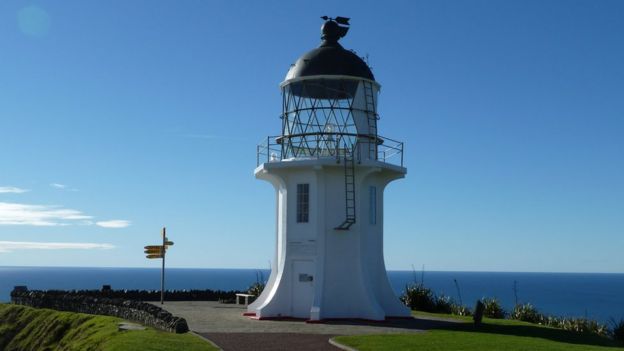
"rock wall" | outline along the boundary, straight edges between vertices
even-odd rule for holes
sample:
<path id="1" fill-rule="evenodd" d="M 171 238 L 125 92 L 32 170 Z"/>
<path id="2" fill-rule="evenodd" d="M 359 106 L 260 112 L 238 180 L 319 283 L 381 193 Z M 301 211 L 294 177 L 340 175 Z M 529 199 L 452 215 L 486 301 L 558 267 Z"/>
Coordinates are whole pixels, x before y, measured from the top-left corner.
<path id="1" fill-rule="evenodd" d="M 11 299 L 12 303 L 26 306 L 82 313 L 113 316 L 136 322 L 162 330 L 177 333 L 184 333 L 190 331 L 184 318 L 177 317 L 157 306 L 142 301 L 106 296 L 114 291 L 101 291 L 98 297 L 94 290 L 89 293 L 77 291 L 31 291 L 22 288 L 11 291 Z M 123 293 L 112 294 L 123 296 Z"/>
<path id="2" fill-rule="evenodd" d="M 79 295 L 100 298 L 100 297 L 117 298 L 129 300 L 146 301 L 160 301 L 161 295 L 159 290 L 112 290 L 109 286 L 105 285 L 102 290 L 72 290 L 68 291 L 58 290 L 47 290 L 46 293 L 50 295 Z M 169 290 L 165 292 L 165 301 L 171 301 L 235 301 L 237 291 L 205 290 Z M 27 287 L 15 287 L 14 291 L 27 291 Z"/>

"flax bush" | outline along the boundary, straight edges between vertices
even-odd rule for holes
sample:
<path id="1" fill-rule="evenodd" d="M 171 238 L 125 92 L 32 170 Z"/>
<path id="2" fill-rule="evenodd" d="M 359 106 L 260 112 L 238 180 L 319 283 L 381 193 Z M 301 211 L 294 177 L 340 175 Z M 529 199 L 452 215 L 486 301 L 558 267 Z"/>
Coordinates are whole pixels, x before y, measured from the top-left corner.
<path id="1" fill-rule="evenodd" d="M 248 288 L 247 293 L 256 297 L 260 296 L 266 285 L 264 277 L 262 271 L 257 271 L 256 274 L 256 282 L 254 283 Z"/>
<path id="2" fill-rule="evenodd" d="M 516 305 L 514 309 L 509 316 L 509 318 L 547 326 L 551 327 L 579 333 L 590 333 L 605 336 L 609 335 L 609 330 L 607 326 L 596 321 L 584 318 L 574 318 L 551 316 L 547 316 L 539 312 L 534 306 L 529 303 Z M 613 330 L 611 333 L 614 339 L 616 338 L 613 332 L 617 328 L 615 324 Z M 624 319 L 622 322 L 624 327 Z"/>
<path id="3" fill-rule="evenodd" d="M 516 305 L 511 313 L 508 318 L 527 322 L 538 324 L 546 324 L 546 317 L 542 314 L 530 303 L 520 304 Z"/>
<path id="4" fill-rule="evenodd" d="M 506 314 L 505 310 L 502 307 L 499 302 L 496 298 L 489 298 L 485 297 L 480 300 L 485 306 L 484 312 L 484 316 L 491 318 L 500 319 L 505 318 Z"/>
<path id="5" fill-rule="evenodd" d="M 553 327 L 575 332 L 580 333 L 591 333 L 596 334 L 602 336 L 607 336 L 609 331 L 608 327 L 593 320 L 582 318 L 549 317 L 547 325 Z"/>
<path id="6" fill-rule="evenodd" d="M 411 309 L 427 312 L 455 314 L 464 316 L 472 314 L 467 307 L 459 305 L 450 297 L 443 294 L 437 295 L 430 289 L 425 287 L 421 284 L 416 284 L 412 285 L 408 285 L 400 299 L 403 303 Z"/>
<path id="7" fill-rule="evenodd" d="M 429 312 L 435 312 L 436 308 L 436 299 L 435 295 L 431 289 L 425 287 L 421 284 L 414 284 L 412 285 L 407 285 L 403 295 L 400 298 L 402 302 L 412 310 L 417 310 Z"/>
<path id="8" fill-rule="evenodd" d="M 612 328 L 610 332 L 612 338 L 617 341 L 623 344 L 624 344 L 624 319 L 620 319 L 619 322 L 612 318 L 611 320 Z"/>
<path id="9" fill-rule="evenodd" d="M 453 312 L 453 307 L 455 304 L 452 299 L 448 296 L 442 295 L 435 297 L 435 311 L 439 313 L 443 313 L 450 314 Z"/>
<path id="10" fill-rule="evenodd" d="M 453 304 L 451 313 L 455 315 L 464 316 L 471 316 L 472 314 L 472 312 L 468 307 L 457 304 Z"/>

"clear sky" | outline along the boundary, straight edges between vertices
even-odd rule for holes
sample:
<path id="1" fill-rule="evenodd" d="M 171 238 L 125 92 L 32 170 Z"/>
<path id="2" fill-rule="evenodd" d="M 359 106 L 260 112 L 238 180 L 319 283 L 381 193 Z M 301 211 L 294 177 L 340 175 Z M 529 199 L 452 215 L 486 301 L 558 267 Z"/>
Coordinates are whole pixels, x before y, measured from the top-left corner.
<path id="1" fill-rule="evenodd" d="M 387 268 L 441 270 L 596 272 L 624 272 L 624 1 L 527 0 L 517 1 L 198 1 L 32 1 L 4 0 L 0 2 L 0 265 L 70 266 L 158 266 L 143 257 L 143 245 L 158 243 L 160 227 L 166 225 L 174 245 L 167 260 L 172 267 L 267 268 L 274 254 L 274 193 L 270 184 L 254 179 L 256 144 L 266 136 L 279 134 L 281 101 L 278 86 L 297 57 L 318 45 L 322 15 L 351 17 L 351 29 L 342 45 L 368 57 L 376 78 L 381 83 L 379 132 L 405 142 L 406 178 L 390 185 L 385 196 L 385 252 Z"/>

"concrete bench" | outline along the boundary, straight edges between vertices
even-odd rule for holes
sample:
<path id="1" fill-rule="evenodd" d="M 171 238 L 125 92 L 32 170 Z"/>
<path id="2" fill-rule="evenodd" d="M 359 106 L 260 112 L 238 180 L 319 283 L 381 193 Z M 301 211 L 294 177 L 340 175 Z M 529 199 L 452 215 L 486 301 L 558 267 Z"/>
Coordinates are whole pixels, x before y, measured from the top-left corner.
<path id="1" fill-rule="evenodd" d="M 249 303 L 249 298 L 251 297 L 255 297 L 255 295 L 238 293 L 236 295 L 236 304 L 242 304 L 240 303 L 241 299 L 240 298 L 244 297 L 244 304 L 246 307 Z"/>

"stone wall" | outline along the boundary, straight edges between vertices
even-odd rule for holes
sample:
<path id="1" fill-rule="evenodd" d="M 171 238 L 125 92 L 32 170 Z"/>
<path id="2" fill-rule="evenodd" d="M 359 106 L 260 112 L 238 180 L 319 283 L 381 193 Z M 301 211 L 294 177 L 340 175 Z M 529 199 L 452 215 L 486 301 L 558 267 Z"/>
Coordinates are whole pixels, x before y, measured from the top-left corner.
<path id="1" fill-rule="evenodd" d="M 102 290 L 73 290 L 69 291 L 47 290 L 47 294 L 56 294 L 65 295 L 70 294 L 87 296 L 92 297 L 103 297 L 142 301 L 160 301 L 161 295 L 160 290 L 113 290 L 108 286 L 104 286 Z M 235 295 L 241 291 L 233 291 L 211 290 L 169 290 L 165 291 L 165 301 L 231 301 L 235 301 Z"/>
<path id="2" fill-rule="evenodd" d="M 177 333 L 185 333 L 189 330 L 186 319 L 174 316 L 160 307 L 145 302 L 117 297 L 105 296 L 114 291 L 100 292 L 98 297 L 94 290 L 87 293 L 76 291 L 69 292 L 65 291 L 31 291 L 21 287 L 11 292 L 11 303 L 38 308 L 45 308 L 63 311 L 113 316 L 136 322 L 162 330 Z M 111 296 L 123 296 L 124 294 L 118 293 Z"/>

